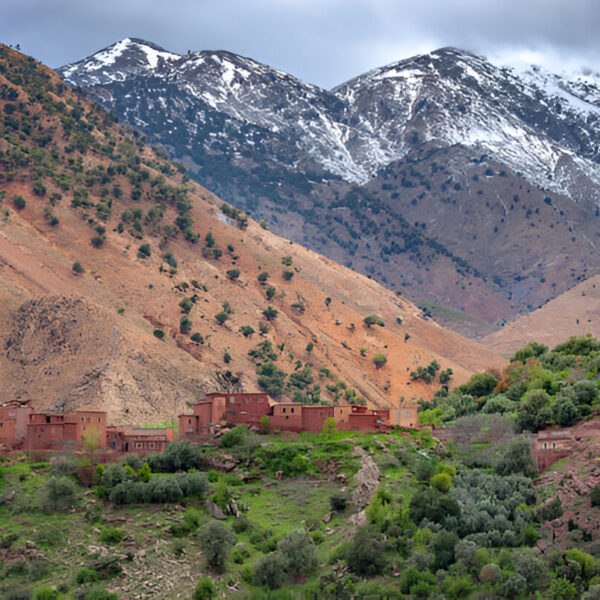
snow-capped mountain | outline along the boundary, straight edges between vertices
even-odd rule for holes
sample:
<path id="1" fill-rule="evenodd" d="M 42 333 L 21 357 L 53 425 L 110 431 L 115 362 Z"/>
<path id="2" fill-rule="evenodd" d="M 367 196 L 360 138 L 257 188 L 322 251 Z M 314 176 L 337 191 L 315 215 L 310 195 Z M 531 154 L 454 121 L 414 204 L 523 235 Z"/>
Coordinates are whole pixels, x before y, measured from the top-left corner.
<path id="1" fill-rule="evenodd" d="M 536 69 L 524 74 L 494 66 L 481 57 L 449 47 L 379 68 L 328 91 L 306 84 L 287 74 L 247 58 L 226 52 L 201 51 L 179 56 L 146 41 L 128 38 L 83 60 L 59 69 L 68 82 L 88 89 L 110 108 L 124 104 L 120 111 L 131 123 L 154 130 L 163 128 L 167 144 L 174 129 L 184 136 L 190 150 L 198 141 L 197 136 L 206 133 L 206 123 L 217 115 L 225 118 L 226 131 L 210 131 L 209 139 L 202 140 L 207 147 L 219 144 L 213 138 L 231 140 L 234 132 L 236 151 L 252 156 L 257 145 L 272 145 L 272 154 L 287 166 L 297 168 L 308 160 L 326 172 L 350 182 L 365 183 L 381 168 L 407 154 L 416 133 L 422 141 L 481 148 L 538 186 L 579 199 L 582 178 L 593 185 L 585 186 L 586 194 L 593 193 L 594 201 L 600 198 L 594 187 L 600 182 L 600 88 L 592 76 L 571 82 Z"/>
<path id="2" fill-rule="evenodd" d="M 268 219 L 277 232 L 414 295 L 471 311 L 492 322 L 538 306 L 600 268 L 598 217 L 600 213 L 600 77 L 592 74 L 573 77 L 553 75 L 537 68 L 518 69 L 495 66 L 484 58 L 449 47 L 380 67 L 327 91 L 256 61 L 224 51 L 203 51 L 177 55 L 146 41 L 127 38 L 87 58 L 58 70 L 70 84 L 78 86 L 116 115 L 136 127 L 186 165 L 190 175 L 223 198 L 258 217 Z M 488 301 L 472 306 L 474 285 Z"/>

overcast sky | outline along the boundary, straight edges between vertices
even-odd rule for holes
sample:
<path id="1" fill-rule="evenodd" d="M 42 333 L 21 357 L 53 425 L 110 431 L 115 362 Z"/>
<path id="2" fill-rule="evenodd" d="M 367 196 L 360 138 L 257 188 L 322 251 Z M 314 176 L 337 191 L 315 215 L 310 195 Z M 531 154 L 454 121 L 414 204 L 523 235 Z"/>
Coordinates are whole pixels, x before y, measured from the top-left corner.
<path id="1" fill-rule="evenodd" d="M 171 51 L 183 53 L 188 50 L 221 49 L 245 55 L 288 72 L 308 82 L 325 87 L 331 87 L 365 71 L 416 54 L 451 45 L 485 55 L 496 62 L 508 63 L 522 61 L 540 64 L 556 71 L 587 69 L 600 72 L 600 0 L 189 0 L 0 0 L 0 42 L 21 45 L 21 49 L 52 67 L 76 61 L 125 37 L 139 37 L 156 43 Z"/>

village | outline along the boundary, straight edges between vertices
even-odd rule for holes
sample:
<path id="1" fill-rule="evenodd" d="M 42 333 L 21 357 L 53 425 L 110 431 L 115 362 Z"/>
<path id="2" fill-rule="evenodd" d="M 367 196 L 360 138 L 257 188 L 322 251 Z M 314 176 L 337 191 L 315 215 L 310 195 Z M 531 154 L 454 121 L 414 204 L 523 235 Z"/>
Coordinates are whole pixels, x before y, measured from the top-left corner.
<path id="1" fill-rule="evenodd" d="M 404 406 L 394 409 L 372 409 L 359 405 L 330 406 L 316 405 L 303 405 L 291 402 L 274 402 L 266 393 L 211 393 L 195 404 L 193 413 L 179 415 L 179 439 L 187 438 L 196 444 L 209 443 L 212 437 L 226 426 L 243 424 L 257 428 L 267 424 L 270 429 L 285 432 L 321 432 L 327 419 L 335 419 L 336 429 L 368 432 L 385 432 L 395 425 L 410 428 L 418 427 L 417 405 Z M 144 454 L 164 451 L 167 444 L 175 439 L 174 428 L 133 428 L 107 425 L 107 412 L 81 409 L 70 412 L 35 412 L 30 402 L 10 401 L 0 406 L 0 444 L 10 450 L 53 452 L 75 451 L 81 449 L 86 441 L 96 445 L 101 452 L 116 456 L 127 453 Z"/>
<path id="2" fill-rule="evenodd" d="M 265 393 L 231 393 L 214 392 L 208 394 L 194 405 L 193 413 L 178 415 L 178 439 L 188 439 L 194 444 L 208 444 L 231 426 L 244 425 L 254 429 L 295 433 L 320 433 L 327 419 L 334 419 L 336 430 L 381 433 L 389 432 L 395 426 L 407 429 L 420 429 L 418 422 L 418 406 L 413 403 L 390 409 L 373 409 L 360 405 L 304 405 L 292 402 L 275 402 Z M 0 450 L 13 451 L 32 451 L 44 453 L 74 453 L 93 446 L 98 452 L 98 460 L 112 461 L 129 452 L 140 456 L 164 451 L 168 443 L 176 439 L 175 427 L 127 427 L 107 425 L 107 413 L 103 411 L 79 409 L 71 412 L 36 412 L 30 402 L 13 400 L 0 405 Z M 538 469 L 541 473 L 556 461 L 569 455 L 573 445 L 573 433 L 568 429 L 544 429 L 529 436 Z M 432 429 L 433 436 L 445 442 L 451 434 L 451 429 Z"/>

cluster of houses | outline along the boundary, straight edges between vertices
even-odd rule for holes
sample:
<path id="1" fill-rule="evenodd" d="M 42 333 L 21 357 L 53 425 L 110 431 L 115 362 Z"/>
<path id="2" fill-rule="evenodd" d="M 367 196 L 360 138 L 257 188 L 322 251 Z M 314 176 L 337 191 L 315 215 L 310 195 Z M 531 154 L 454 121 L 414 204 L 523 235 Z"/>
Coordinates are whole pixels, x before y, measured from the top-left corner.
<path id="1" fill-rule="evenodd" d="M 334 419 L 337 430 L 350 430 L 384 432 L 396 425 L 408 428 L 416 428 L 418 421 L 416 404 L 392 409 L 370 409 L 364 406 L 354 405 L 335 406 L 303 405 L 297 403 L 275 402 L 265 393 L 237 393 L 233 394 L 211 393 L 197 403 L 192 414 L 179 415 L 179 439 L 186 438 L 195 443 L 205 443 L 226 426 L 242 424 L 286 432 L 320 432 L 328 419 Z M 55 412 L 49 413 L 35 412 L 29 402 L 10 401 L 0 406 L 0 444 L 8 449 L 35 451 L 72 451 L 87 446 L 109 454 L 137 453 L 141 455 L 163 451 L 174 438 L 173 428 L 160 429 L 132 428 L 108 426 L 106 412 L 83 410 L 61 413 Z"/>

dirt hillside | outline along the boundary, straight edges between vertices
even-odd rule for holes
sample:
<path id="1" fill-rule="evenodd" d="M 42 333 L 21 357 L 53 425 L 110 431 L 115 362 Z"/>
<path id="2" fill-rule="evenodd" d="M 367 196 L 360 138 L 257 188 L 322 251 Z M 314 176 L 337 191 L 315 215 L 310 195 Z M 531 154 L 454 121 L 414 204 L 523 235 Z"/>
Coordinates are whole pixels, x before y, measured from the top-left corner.
<path id="1" fill-rule="evenodd" d="M 370 405 L 381 406 L 433 395 L 436 386 L 412 381 L 408 372 L 437 358 L 442 369 L 453 368 L 453 382 L 462 382 L 474 371 L 503 364 L 494 352 L 424 319 L 419 308 L 370 280 L 274 234 L 229 207 L 187 178 L 183 170 L 165 160 L 161 151 L 148 148 L 133 132 L 120 127 L 100 107 L 79 98 L 52 71 L 5 47 L 0 47 L 0 110 L 4 117 L 0 147 L 0 299 L 3 309 L 0 320 L 2 400 L 31 398 L 39 408 L 90 406 L 107 410 L 111 422 L 137 424 L 161 421 L 182 412 L 205 393 L 219 388 L 257 390 L 259 370 L 272 363 L 283 373 L 266 376 L 279 398 L 328 401 L 364 398 Z M 379 314 L 386 326 L 364 325 L 365 315 Z M 375 353 L 384 353 L 388 361 L 377 369 L 372 360 Z"/>

